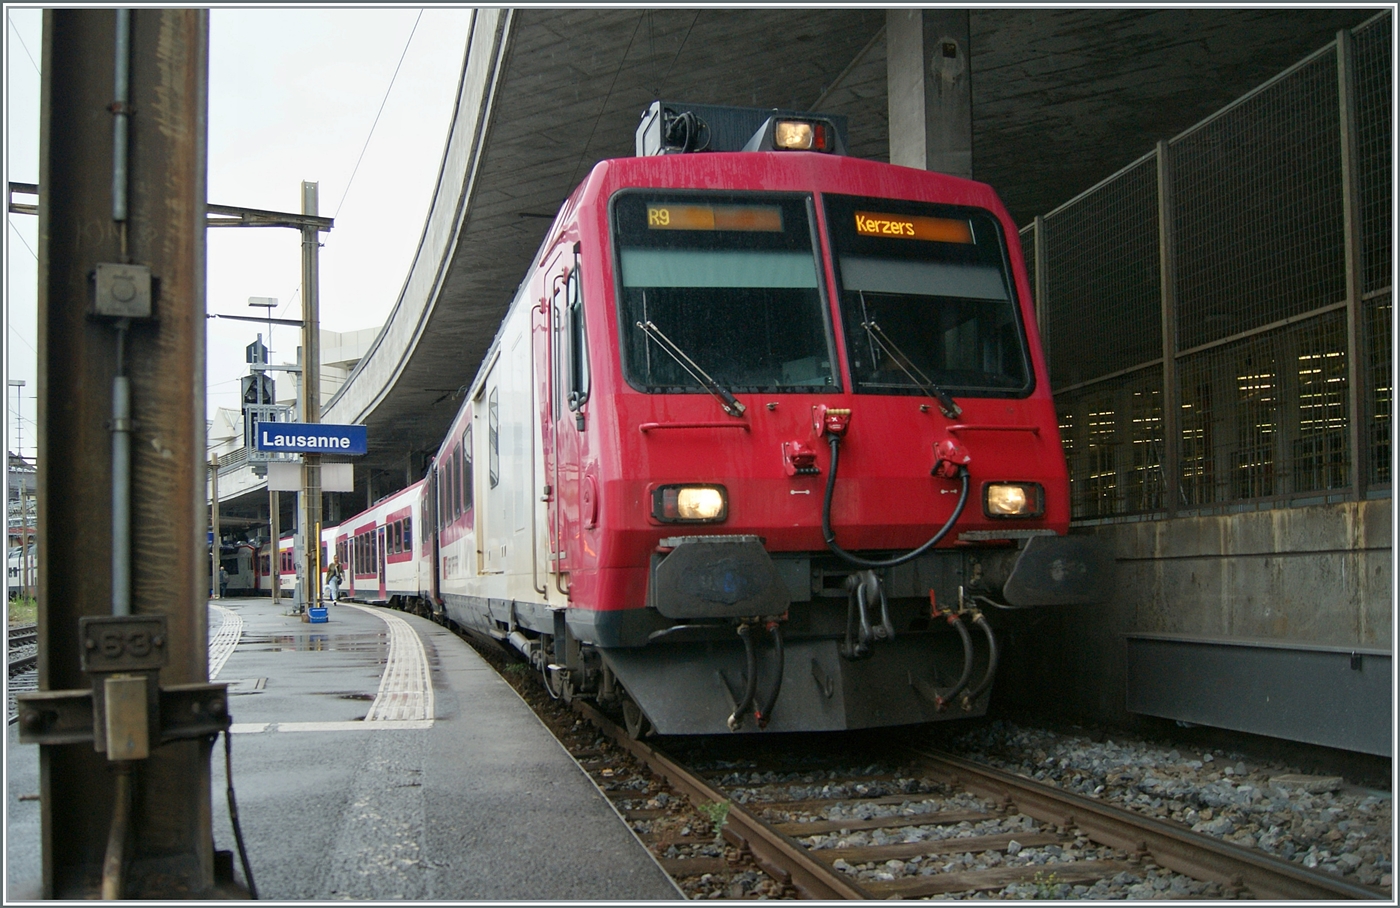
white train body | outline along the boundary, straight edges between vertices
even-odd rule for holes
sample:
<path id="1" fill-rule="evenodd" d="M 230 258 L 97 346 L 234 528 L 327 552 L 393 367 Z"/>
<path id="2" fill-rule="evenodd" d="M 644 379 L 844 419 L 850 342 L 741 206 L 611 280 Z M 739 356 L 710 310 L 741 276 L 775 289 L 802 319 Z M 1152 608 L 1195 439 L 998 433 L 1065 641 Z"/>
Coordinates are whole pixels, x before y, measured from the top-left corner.
<path id="1" fill-rule="evenodd" d="M 323 543 L 338 556 L 345 569 L 345 578 L 341 587 L 342 595 L 364 602 L 400 604 L 425 594 L 427 587 L 420 535 L 424 481 L 420 481 L 381 500 L 368 510 L 323 531 Z M 328 567 L 329 558 L 324 558 L 322 568 Z"/>

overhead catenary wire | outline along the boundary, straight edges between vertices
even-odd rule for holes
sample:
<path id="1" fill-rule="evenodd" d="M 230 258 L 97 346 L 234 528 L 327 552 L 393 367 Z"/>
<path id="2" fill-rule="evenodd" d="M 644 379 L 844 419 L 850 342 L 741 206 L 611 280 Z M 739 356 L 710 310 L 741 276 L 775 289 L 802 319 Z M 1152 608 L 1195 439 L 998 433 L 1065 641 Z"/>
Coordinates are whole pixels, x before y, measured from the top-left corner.
<path id="1" fill-rule="evenodd" d="M 678 60 L 699 17 L 700 10 L 696 10 L 695 14 L 690 24 L 687 29 L 667 71 L 663 77 L 656 90 L 659 100 L 661 87 L 665 85 Z"/>
<path id="2" fill-rule="evenodd" d="M 25 238 L 15 225 L 13 221 L 7 218 L 7 222 L 15 232 L 15 234 L 20 240 L 25 247 L 31 254 L 37 263 L 38 260 L 37 255 Z"/>
<path id="3" fill-rule="evenodd" d="M 42 72 L 40 67 L 34 58 L 13 20 L 13 16 L 7 16 L 7 20 L 10 26 L 14 31 L 16 37 L 19 41 L 27 57 L 28 57 L 36 72 L 42 77 Z"/>
<path id="4" fill-rule="evenodd" d="M 400 57 L 360 153 L 343 193 L 337 205 L 333 218 L 338 216 L 353 183 L 391 92 L 422 17 L 424 10 L 420 8 Z"/>
<path id="5" fill-rule="evenodd" d="M 620 58 L 607 92 L 592 125 L 589 135 L 569 180 L 567 185 L 572 186 L 577 184 L 578 173 L 588 156 L 588 152 L 600 121 L 607 110 L 608 105 L 623 67 L 630 52 L 641 25 L 647 15 L 645 11 L 639 16 L 626 48 Z"/>

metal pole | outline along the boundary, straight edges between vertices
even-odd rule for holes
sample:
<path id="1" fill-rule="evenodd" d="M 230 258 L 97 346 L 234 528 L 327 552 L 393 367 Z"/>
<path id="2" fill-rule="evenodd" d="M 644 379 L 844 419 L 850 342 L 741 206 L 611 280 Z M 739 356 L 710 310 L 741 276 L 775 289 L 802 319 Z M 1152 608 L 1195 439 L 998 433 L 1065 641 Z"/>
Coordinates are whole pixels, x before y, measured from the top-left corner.
<path id="1" fill-rule="evenodd" d="M 1169 143 L 1163 139 L 1157 146 L 1159 257 L 1161 294 L 1162 376 L 1163 383 L 1161 399 L 1163 444 L 1162 464 L 1163 480 L 1163 505 L 1169 515 L 1176 515 L 1181 495 L 1180 447 L 1176 357 L 1176 285 L 1173 201 Z"/>
<path id="2" fill-rule="evenodd" d="M 80 657 L 79 620 L 111 612 L 114 576 L 92 565 L 106 565 L 122 534 L 104 516 L 112 506 L 114 378 L 118 375 L 113 325 L 91 317 L 93 272 L 99 263 L 132 263 L 149 268 L 161 287 L 150 317 L 127 333 L 124 365 L 130 394 L 130 603 L 133 616 L 164 616 L 167 663 L 158 673 L 161 687 L 207 683 L 207 592 L 203 546 L 207 524 L 205 424 L 205 260 L 208 10 L 142 8 L 129 13 L 129 116 L 126 178 L 114 173 L 114 127 L 104 119 L 115 98 L 113 57 L 119 17 L 113 9 L 45 9 L 40 124 L 38 383 L 39 689 L 49 692 L 92 688 Z M 135 770 L 130 847 L 122 854 L 123 895 L 134 900 L 207 897 L 216 892 L 210 790 L 210 739 L 200 738 L 157 745 Z M 69 900 L 95 897 L 117 802 L 116 780 L 106 755 L 89 742 L 39 744 L 43 898 Z M 113 191 L 118 181 L 127 186 L 125 220 L 114 222 Z"/>
<path id="3" fill-rule="evenodd" d="M 33 599 L 34 592 L 35 568 L 31 554 L 31 546 L 34 536 L 34 528 L 31 522 L 29 512 L 30 494 L 28 484 L 28 476 L 23 481 L 20 500 L 21 510 L 21 522 L 22 564 L 21 589 L 24 596 L 29 599 Z"/>
<path id="4" fill-rule="evenodd" d="M 210 589 L 211 599 L 222 599 L 221 592 L 218 584 L 221 550 L 220 503 L 218 486 L 219 458 L 216 452 L 210 456 L 210 467 L 212 480 L 211 517 L 212 528 Z"/>
<path id="5" fill-rule="evenodd" d="M 1341 166 L 1347 319 L 1348 442 L 1351 453 L 1351 493 L 1358 501 L 1364 496 L 1369 476 L 1370 453 L 1368 440 L 1362 431 L 1363 369 L 1363 349 L 1361 341 L 1362 293 L 1361 232 L 1359 218 L 1357 135 L 1353 38 L 1350 30 L 1342 29 L 1337 34 L 1337 57 Z"/>
<path id="6" fill-rule="evenodd" d="M 302 227 L 303 348 L 302 375 L 302 422 L 309 424 L 319 423 L 320 413 L 319 374 L 319 230 L 313 226 Z M 308 608 L 320 601 L 320 551 L 321 499 L 320 454 L 303 454 L 304 467 L 301 511 L 299 525 L 303 538 L 304 589 L 302 600 Z M 302 182 L 302 214 L 318 215 L 318 183 Z"/>
<path id="7" fill-rule="evenodd" d="M 12 379 L 7 380 L 7 385 L 16 389 L 16 442 L 15 453 L 23 460 L 22 431 L 22 390 L 26 383 L 22 380 Z"/>
<path id="8" fill-rule="evenodd" d="M 1033 259 L 1035 274 L 1033 290 L 1036 317 L 1038 330 L 1041 336 L 1041 342 L 1044 347 L 1046 332 L 1046 307 L 1048 306 L 1047 239 L 1045 235 L 1045 222 L 1042 216 L 1037 215 L 1034 219 L 1034 236 Z"/>
<path id="9" fill-rule="evenodd" d="M 33 582 L 30 559 L 30 543 L 32 528 L 30 524 L 28 502 L 29 495 L 28 476 L 22 476 L 19 499 L 20 509 L 21 562 L 20 592 L 23 597 L 31 597 Z M 16 389 L 16 442 L 15 453 L 23 464 L 24 461 L 22 439 L 22 390 L 26 383 L 22 380 L 9 379 L 7 385 Z"/>
<path id="10" fill-rule="evenodd" d="M 113 380 L 111 433 L 112 437 L 112 466 L 111 517 L 112 535 L 111 564 L 111 614 L 128 616 L 131 612 L 131 400 L 130 381 L 125 372 L 126 325 L 120 324 L 117 330 L 116 353 L 117 373 Z"/>
<path id="11" fill-rule="evenodd" d="M 280 513 L 279 492 L 269 489 L 270 507 L 270 515 L 271 551 L 269 563 L 270 569 L 270 578 L 271 598 L 274 605 L 280 603 Z"/>

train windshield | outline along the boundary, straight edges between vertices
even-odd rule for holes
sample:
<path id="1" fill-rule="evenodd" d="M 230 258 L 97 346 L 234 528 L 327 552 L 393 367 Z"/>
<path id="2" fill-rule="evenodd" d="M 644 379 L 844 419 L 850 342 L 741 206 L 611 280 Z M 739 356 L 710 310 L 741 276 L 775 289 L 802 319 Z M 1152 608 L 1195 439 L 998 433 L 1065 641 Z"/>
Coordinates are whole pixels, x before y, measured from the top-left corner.
<path id="1" fill-rule="evenodd" d="M 831 336 L 821 294 L 815 239 L 806 197 L 631 191 L 617 194 L 612 206 L 618 265 L 623 369 L 630 385 L 652 393 L 702 391 L 705 376 L 729 392 L 802 391 L 836 386 Z"/>
<path id="2" fill-rule="evenodd" d="M 857 393 L 923 394 L 930 385 L 968 396 L 1018 396 L 1030 392 L 1029 363 L 1004 240 L 998 221 L 985 210 L 880 199 L 827 195 L 825 199 L 852 376 Z"/>

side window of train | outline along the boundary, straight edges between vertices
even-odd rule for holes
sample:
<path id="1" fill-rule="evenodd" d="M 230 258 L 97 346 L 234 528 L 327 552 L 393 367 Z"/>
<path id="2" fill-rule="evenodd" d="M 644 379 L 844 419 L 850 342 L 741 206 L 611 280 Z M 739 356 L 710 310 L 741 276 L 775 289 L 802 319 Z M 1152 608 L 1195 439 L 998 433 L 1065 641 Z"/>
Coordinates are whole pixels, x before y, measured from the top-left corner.
<path id="1" fill-rule="evenodd" d="M 442 459 L 439 463 L 437 490 L 438 505 L 437 510 L 437 524 L 440 530 L 450 523 L 450 456 Z"/>
<path id="2" fill-rule="evenodd" d="M 455 498 L 454 505 L 458 515 L 464 514 L 468 508 L 466 503 L 468 495 L 463 478 L 465 462 L 468 456 L 465 450 L 459 447 L 456 452 L 453 463 Z"/>
<path id="3" fill-rule="evenodd" d="M 404 518 L 403 525 L 403 535 L 402 542 L 403 550 L 407 552 L 412 552 L 412 517 Z"/>
<path id="4" fill-rule="evenodd" d="M 457 498 L 457 453 L 455 449 L 448 457 L 446 467 L 447 480 L 446 487 L 447 492 L 444 509 L 448 522 L 454 521 L 458 513 L 456 502 Z"/>
<path id="5" fill-rule="evenodd" d="M 459 453 L 454 450 L 449 456 L 447 472 L 448 476 L 446 510 L 449 521 L 454 520 L 460 512 L 457 502 L 459 498 L 457 483 L 458 472 L 457 467 Z"/>
<path id="6" fill-rule="evenodd" d="M 569 360 L 569 384 L 568 405 L 570 410 L 576 411 L 588 400 L 590 388 L 586 341 L 586 330 L 582 298 L 578 251 L 576 246 L 574 266 L 569 275 L 567 292 Z"/>
<path id="7" fill-rule="evenodd" d="M 473 492 L 474 486 L 473 473 L 472 425 L 469 421 L 463 433 L 461 447 L 464 457 L 464 467 L 462 473 L 462 478 L 464 494 L 464 510 L 469 511 L 473 508 Z"/>
<path id="8" fill-rule="evenodd" d="M 448 471 L 450 478 L 449 488 L 448 511 L 454 520 L 461 512 L 460 501 L 460 486 L 459 479 L 460 473 L 459 466 L 461 452 L 454 450 L 449 459 Z"/>
<path id="9" fill-rule="evenodd" d="M 499 387 L 492 389 L 489 396 L 488 413 L 488 460 L 489 484 L 491 488 L 495 488 L 499 485 L 500 475 L 499 443 L 500 439 L 499 408 Z"/>

